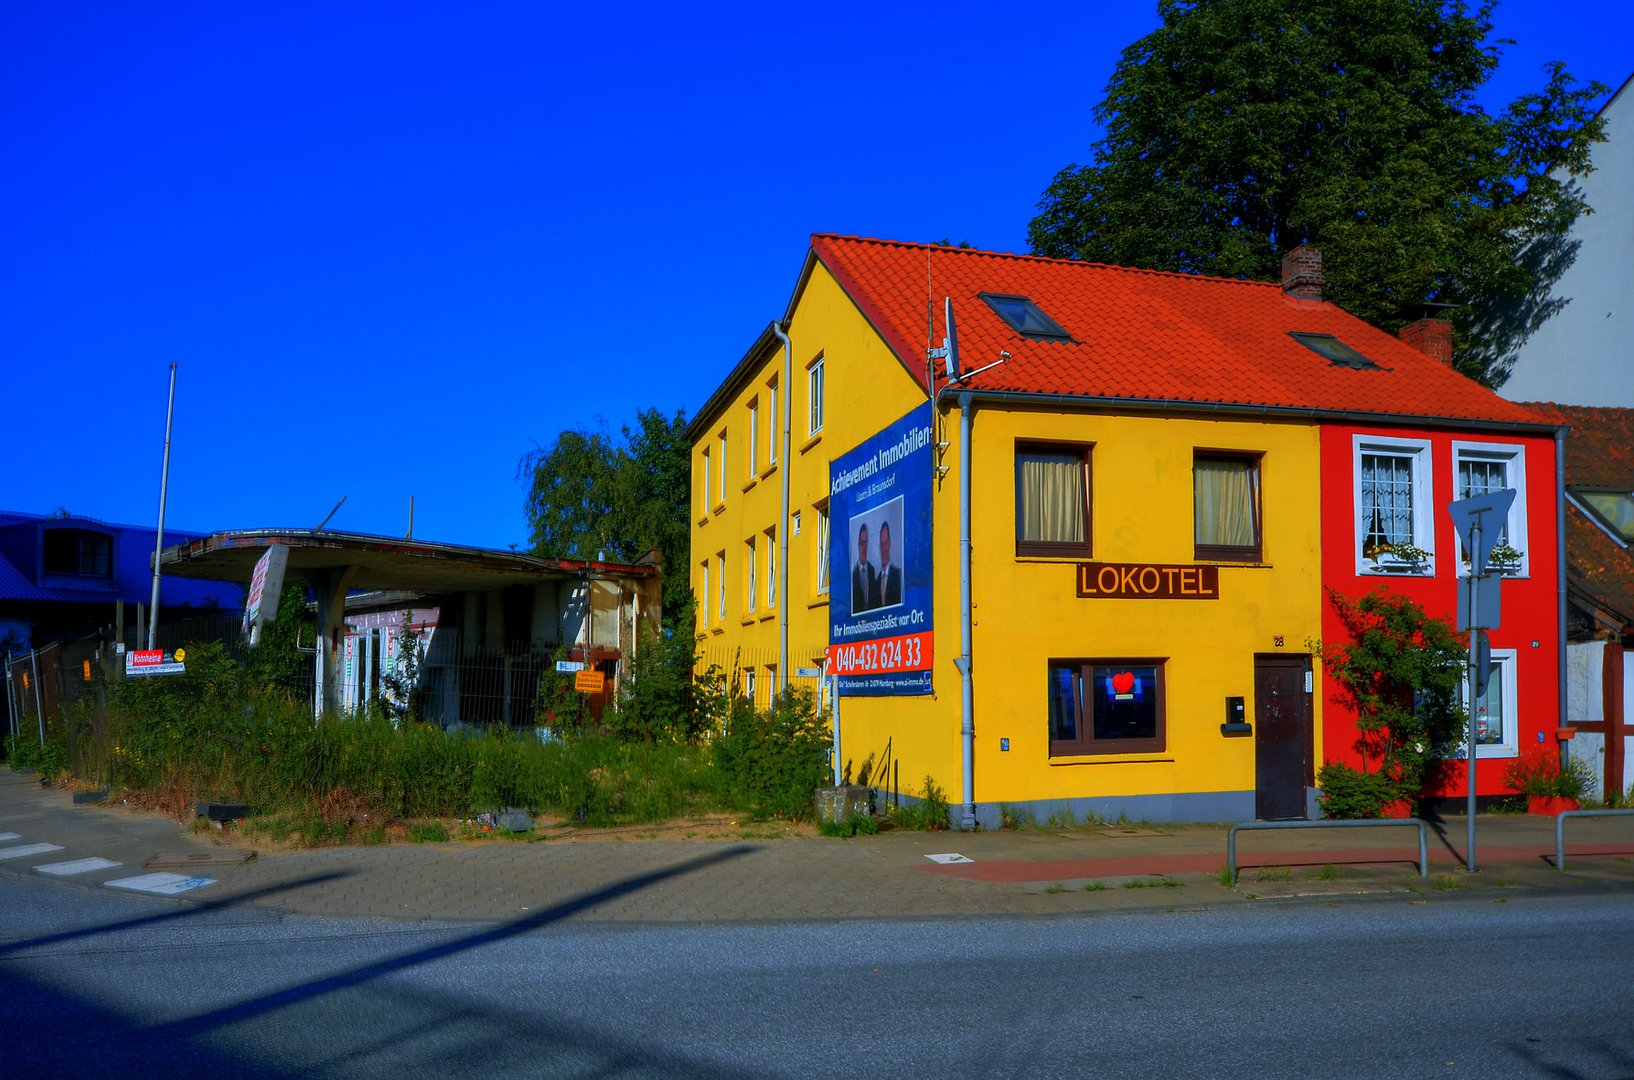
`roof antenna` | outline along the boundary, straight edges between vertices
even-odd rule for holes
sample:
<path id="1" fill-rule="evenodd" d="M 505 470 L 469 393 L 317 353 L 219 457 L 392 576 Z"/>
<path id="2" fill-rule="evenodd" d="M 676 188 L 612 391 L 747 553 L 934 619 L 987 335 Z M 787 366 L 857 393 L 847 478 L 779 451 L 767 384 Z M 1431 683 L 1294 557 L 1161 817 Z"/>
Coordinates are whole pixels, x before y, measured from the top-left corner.
<path id="1" fill-rule="evenodd" d="M 344 494 L 327 516 L 323 519 L 313 531 L 318 532 L 323 531 L 325 526 L 328 522 L 338 511 L 348 498 Z"/>
<path id="2" fill-rule="evenodd" d="M 942 359 L 947 380 L 951 383 L 959 381 L 961 377 L 953 309 L 951 297 L 944 297 L 944 312 L 946 333 L 941 347 L 928 350 L 927 354 L 930 359 Z"/>

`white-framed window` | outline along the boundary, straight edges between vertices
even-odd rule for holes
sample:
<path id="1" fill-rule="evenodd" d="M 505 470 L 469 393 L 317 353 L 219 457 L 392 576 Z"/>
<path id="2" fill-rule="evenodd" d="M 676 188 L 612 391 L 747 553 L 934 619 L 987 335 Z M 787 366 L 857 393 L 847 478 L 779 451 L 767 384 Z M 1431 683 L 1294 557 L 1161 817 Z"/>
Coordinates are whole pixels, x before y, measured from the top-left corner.
<path id="1" fill-rule="evenodd" d="M 709 610 L 710 598 L 709 583 L 710 579 L 709 562 L 706 558 L 700 565 L 700 582 L 698 596 L 698 613 L 700 629 L 707 628 L 709 621 Z"/>
<path id="2" fill-rule="evenodd" d="M 743 670 L 743 695 L 751 704 L 755 704 L 756 688 L 756 671 L 752 666 Z"/>
<path id="3" fill-rule="evenodd" d="M 724 504 L 727 496 L 727 483 L 728 475 L 726 450 L 727 446 L 727 431 L 723 429 L 718 433 L 717 442 L 717 458 L 715 465 L 718 478 L 718 485 L 717 504 Z"/>
<path id="4" fill-rule="evenodd" d="M 1517 650 L 1510 648 L 1493 648 L 1490 653 L 1488 682 L 1485 693 L 1478 698 L 1475 707 L 1477 758 L 1501 758 L 1518 756 L 1517 719 Z M 1461 685 L 1461 701 L 1468 708 L 1468 680 Z M 1460 746 L 1468 736 L 1461 735 Z"/>
<path id="5" fill-rule="evenodd" d="M 1456 499 L 1464 499 L 1506 488 L 1514 489 L 1517 494 L 1506 519 L 1500 526 L 1498 555 L 1510 554 L 1511 558 L 1495 560 L 1495 568 L 1515 576 L 1526 576 L 1529 569 L 1527 534 L 1525 447 L 1512 444 L 1454 441 L 1452 447 Z M 1469 568 L 1463 564 L 1466 557 L 1461 535 L 1457 541 L 1459 548 L 1459 574 L 1467 574 Z"/>
<path id="6" fill-rule="evenodd" d="M 702 472 L 701 498 L 702 506 L 700 510 L 700 516 L 706 516 L 709 510 L 712 487 L 711 462 L 711 455 L 708 447 L 704 447 L 701 453 L 702 462 L 701 466 Z M 707 596 L 707 589 L 704 594 Z"/>
<path id="7" fill-rule="evenodd" d="M 777 561 L 777 545 L 775 541 L 775 527 L 766 531 L 763 538 L 765 553 L 766 575 L 765 591 L 767 608 L 776 608 L 778 596 Z"/>
<path id="8" fill-rule="evenodd" d="M 824 358 L 820 354 L 808 369 L 808 399 L 809 403 L 808 434 L 814 435 L 822 431 L 824 416 Z"/>
<path id="9" fill-rule="evenodd" d="M 776 706 L 777 686 L 777 665 L 767 665 L 765 675 L 767 687 L 767 707 L 772 708 Z"/>
<path id="10" fill-rule="evenodd" d="M 716 560 L 717 620 L 724 622 L 727 611 L 727 601 L 725 555 L 724 551 L 716 553 Z"/>
<path id="11" fill-rule="evenodd" d="M 825 596 L 830 592 L 830 552 L 831 548 L 830 523 L 826 502 L 813 508 L 817 514 L 816 577 L 816 595 Z"/>
<path id="12" fill-rule="evenodd" d="M 781 419 L 778 409 L 778 381 L 774 377 L 767 385 L 766 395 L 767 399 L 767 460 L 769 465 L 775 465 L 778 460 Z"/>
<path id="13" fill-rule="evenodd" d="M 749 478 L 753 479 L 758 472 L 759 436 L 759 402 L 758 397 L 750 400 L 747 407 L 747 451 L 746 455 Z"/>
<path id="14" fill-rule="evenodd" d="M 1433 576 L 1435 568 L 1430 444 L 1425 440 L 1356 435 L 1353 441 L 1353 475 L 1356 573 L 1363 575 L 1386 573 Z"/>
<path id="15" fill-rule="evenodd" d="M 757 577 L 756 540 L 751 537 L 745 545 L 746 595 L 745 614 L 747 615 L 755 611 L 758 605 L 757 600 Z"/>

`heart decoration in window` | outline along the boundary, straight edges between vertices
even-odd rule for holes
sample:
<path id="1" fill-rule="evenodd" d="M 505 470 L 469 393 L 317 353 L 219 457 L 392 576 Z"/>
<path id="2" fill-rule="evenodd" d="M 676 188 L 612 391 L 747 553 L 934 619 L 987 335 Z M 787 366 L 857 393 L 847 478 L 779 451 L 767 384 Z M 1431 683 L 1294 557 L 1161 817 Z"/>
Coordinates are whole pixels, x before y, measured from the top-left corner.
<path id="1" fill-rule="evenodd" d="M 1118 697 L 1126 697 L 1131 695 L 1135 684 L 1135 675 L 1129 671 L 1115 673 L 1112 677 L 1112 686 L 1115 693 Z"/>

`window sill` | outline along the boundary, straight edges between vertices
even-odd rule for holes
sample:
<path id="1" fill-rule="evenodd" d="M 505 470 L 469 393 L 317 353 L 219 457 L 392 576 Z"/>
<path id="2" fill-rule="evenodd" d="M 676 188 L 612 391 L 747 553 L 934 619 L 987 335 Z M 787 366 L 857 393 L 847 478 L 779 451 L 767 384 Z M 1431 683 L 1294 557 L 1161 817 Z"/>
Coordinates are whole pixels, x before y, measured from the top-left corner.
<path id="1" fill-rule="evenodd" d="M 1088 552 L 1054 555 L 1030 554 L 1016 554 L 1014 560 L 1018 563 L 1058 564 L 1090 561 L 1094 557 Z"/>
<path id="2" fill-rule="evenodd" d="M 763 480 L 769 477 L 777 471 L 777 464 L 774 462 L 761 471 L 758 478 Z"/>
<path id="3" fill-rule="evenodd" d="M 1230 560 L 1195 558 L 1194 565 L 1219 567 L 1224 568 L 1264 569 L 1272 569 L 1274 565 L 1262 560 Z"/>
<path id="4" fill-rule="evenodd" d="M 760 620 L 755 616 L 752 615 L 743 617 L 740 621 L 741 625 L 745 627 L 751 626 L 757 623 Z"/>
<path id="5" fill-rule="evenodd" d="M 775 608 L 760 615 L 757 621 L 763 622 L 775 618 L 778 614 Z"/>
<path id="6" fill-rule="evenodd" d="M 829 605 L 829 598 L 825 596 L 811 600 L 807 604 L 808 609 L 821 607 L 825 607 Z"/>
<path id="7" fill-rule="evenodd" d="M 1165 753 L 1157 754 L 1106 754 L 1055 756 L 1050 757 L 1048 762 L 1050 766 L 1106 765 L 1117 764 L 1175 763 L 1175 757 Z"/>
<path id="8" fill-rule="evenodd" d="M 723 498 L 715 504 L 711 511 L 711 515 L 720 515 L 726 510 L 726 504 Z"/>
<path id="9" fill-rule="evenodd" d="M 804 454 L 821 442 L 823 433 L 819 432 L 810 436 L 799 448 L 798 453 Z"/>
<path id="10" fill-rule="evenodd" d="M 725 630 L 724 626 L 718 625 L 711 627 L 710 633 L 713 635 L 720 635 L 724 634 Z"/>
<path id="11" fill-rule="evenodd" d="M 752 475 L 741 487 L 741 491 L 746 493 L 754 487 L 758 483 L 758 479 Z"/>
<path id="12" fill-rule="evenodd" d="M 1403 577 L 1432 578 L 1436 576 L 1433 564 L 1418 564 L 1414 565 L 1396 564 L 1377 564 L 1365 563 L 1358 568 L 1358 577 Z"/>

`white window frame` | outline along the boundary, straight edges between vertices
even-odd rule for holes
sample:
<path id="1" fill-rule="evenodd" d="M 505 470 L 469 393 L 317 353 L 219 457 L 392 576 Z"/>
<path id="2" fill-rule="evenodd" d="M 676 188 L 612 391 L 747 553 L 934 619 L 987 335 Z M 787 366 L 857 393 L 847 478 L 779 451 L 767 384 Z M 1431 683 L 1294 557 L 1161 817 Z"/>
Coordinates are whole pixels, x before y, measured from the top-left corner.
<path id="1" fill-rule="evenodd" d="M 758 396 L 750 399 L 747 406 L 747 463 L 749 479 L 754 479 L 758 475 L 759 435 L 759 401 Z"/>
<path id="2" fill-rule="evenodd" d="M 767 705 L 768 709 L 775 707 L 777 690 L 777 665 L 767 665 L 765 674 L 767 685 Z"/>
<path id="3" fill-rule="evenodd" d="M 709 560 L 706 558 L 701 565 L 700 596 L 699 611 L 701 628 L 707 628 L 709 624 L 710 597 L 709 584 Z"/>
<path id="4" fill-rule="evenodd" d="M 824 357 L 820 354 L 807 369 L 808 389 L 808 435 L 816 435 L 822 431 L 824 422 Z"/>
<path id="5" fill-rule="evenodd" d="M 783 418 L 777 413 L 777 380 L 775 379 L 766 384 L 766 464 L 777 465 L 777 433 L 783 428 Z"/>
<path id="6" fill-rule="evenodd" d="M 752 613 L 757 609 L 757 575 L 758 567 L 757 563 L 756 540 L 753 536 L 746 541 L 746 596 L 745 615 Z"/>
<path id="7" fill-rule="evenodd" d="M 1518 650 L 1511 648 L 1492 648 L 1490 652 L 1491 672 L 1488 685 L 1499 679 L 1503 697 L 1501 718 L 1503 737 L 1499 743 L 1476 745 L 1476 759 L 1493 758 L 1513 758 L 1518 756 Z M 1470 709 L 1467 677 L 1460 683 L 1460 700 L 1466 709 Z M 1467 752 L 1467 728 L 1460 736 L 1457 757 L 1462 760 Z"/>
<path id="8" fill-rule="evenodd" d="M 723 505 L 727 499 L 728 476 L 726 447 L 727 447 L 727 431 L 723 428 L 718 434 L 717 440 L 718 452 L 718 458 L 716 462 L 716 468 L 718 479 L 718 490 L 717 505 Z"/>
<path id="9" fill-rule="evenodd" d="M 1353 556 L 1358 576 L 1381 576 L 1388 574 L 1411 576 L 1434 576 L 1438 553 L 1435 553 L 1431 445 L 1428 440 L 1396 438 L 1357 434 L 1353 436 Z M 1363 557 L 1363 547 L 1369 524 L 1363 508 L 1362 460 L 1363 454 L 1377 454 L 1411 458 L 1411 480 L 1413 487 L 1413 545 L 1432 554 L 1417 572 L 1391 565 L 1386 557 L 1376 564 Z"/>
<path id="10" fill-rule="evenodd" d="M 710 449 L 706 446 L 701 450 L 702 462 L 702 509 L 701 516 L 707 516 L 710 509 L 712 480 L 711 467 L 711 456 Z"/>
<path id="11" fill-rule="evenodd" d="M 1505 576 L 1529 577 L 1530 553 L 1527 538 L 1527 496 L 1525 446 L 1506 443 L 1452 441 L 1452 463 L 1453 495 L 1456 500 L 1464 497 L 1459 487 L 1459 466 L 1462 460 L 1500 461 L 1505 465 L 1507 485 L 1517 492 L 1505 523 L 1508 544 L 1522 553 L 1519 567 Z M 1456 541 L 1458 548 L 1458 576 L 1467 576 L 1470 568 L 1464 564 L 1465 555 L 1461 534 Z"/>
<path id="12" fill-rule="evenodd" d="M 744 668 L 744 697 L 749 701 L 751 705 L 755 704 L 756 682 L 756 671 L 752 666 Z"/>
<path id="13" fill-rule="evenodd" d="M 717 552 L 716 556 L 717 570 L 717 621 L 724 622 L 727 614 L 727 592 L 726 585 L 727 581 L 725 565 L 725 552 Z"/>
<path id="14" fill-rule="evenodd" d="M 826 506 L 815 506 L 814 510 L 818 516 L 818 524 L 816 546 L 817 561 L 816 568 L 816 595 L 825 596 L 829 594 L 830 586 L 831 531 L 829 514 Z"/>
<path id="15" fill-rule="evenodd" d="M 777 591 L 778 587 L 776 569 L 777 547 L 774 527 L 763 534 L 766 553 L 766 577 L 765 592 L 767 609 L 774 609 L 777 605 L 778 596 Z"/>

